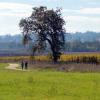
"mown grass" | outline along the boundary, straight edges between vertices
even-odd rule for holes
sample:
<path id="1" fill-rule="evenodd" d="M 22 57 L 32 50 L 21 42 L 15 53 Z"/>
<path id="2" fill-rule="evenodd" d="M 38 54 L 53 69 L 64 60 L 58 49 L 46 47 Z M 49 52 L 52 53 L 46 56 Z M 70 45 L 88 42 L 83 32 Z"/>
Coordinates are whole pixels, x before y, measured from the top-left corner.
<path id="1" fill-rule="evenodd" d="M 0 100 L 100 100 L 100 74 L 98 73 L 69 73 L 61 72 L 46 70 L 34 70 L 29 72 L 19 71 L 8 70 L 4 69 L 6 70 L 0 70 Z M 2 65 L 0 64 L 1 69 L 3 69 L 3 66 L 7 66 L 4 64 Z"/>
<path id="2" fill-rule="evenodd" d="M 4 70 L 5 67 L 9 65 L 6 63 L 0 63 L 0 70 Z"/>

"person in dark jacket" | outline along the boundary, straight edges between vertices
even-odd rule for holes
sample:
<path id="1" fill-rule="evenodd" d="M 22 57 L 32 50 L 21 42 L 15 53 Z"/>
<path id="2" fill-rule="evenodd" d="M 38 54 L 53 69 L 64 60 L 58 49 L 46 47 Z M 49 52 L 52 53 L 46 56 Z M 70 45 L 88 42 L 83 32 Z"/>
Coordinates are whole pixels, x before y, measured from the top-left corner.
<path id="1" fill-rule="evenodd" d="M 26 60 L 25 64 L 25 68 L 27 71 L 28 67 L 28 62 Z"/>
<path id="2" fill-rule="evenodd" d="M 21 65 L 22 71 L 24 67 L 24 62 L 22 60 Z"/>

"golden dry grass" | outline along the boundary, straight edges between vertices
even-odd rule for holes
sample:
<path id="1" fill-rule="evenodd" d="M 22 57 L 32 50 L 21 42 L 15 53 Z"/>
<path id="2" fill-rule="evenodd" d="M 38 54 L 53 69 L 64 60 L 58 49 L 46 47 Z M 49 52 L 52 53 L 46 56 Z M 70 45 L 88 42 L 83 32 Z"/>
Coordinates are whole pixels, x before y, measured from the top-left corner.
<path id="1" fill-rule="evenodd" d="M 31 60 L 44 61 L 51 61 L 51 55 L 40 55 L 38 56 L 33 56 L 35 57 L 29 56 L 15 56 L 11 57 L 13 56 L 9 57 L 10 56 L 6 57 L 0 57 L 0 61 L 2 62 L 3 61 L 7 62 L 5 61 L 15 61 L 15 62 L 23 60 Z M 81 59 L 84 57 L 96 57 L 99 62 L 100 60 L 100 53 L 74 53 L 72 54 L 62 54 L 59 60 L 60 61 L 71 61 L 77 59 L 78 56 L 80 60 Z"/>

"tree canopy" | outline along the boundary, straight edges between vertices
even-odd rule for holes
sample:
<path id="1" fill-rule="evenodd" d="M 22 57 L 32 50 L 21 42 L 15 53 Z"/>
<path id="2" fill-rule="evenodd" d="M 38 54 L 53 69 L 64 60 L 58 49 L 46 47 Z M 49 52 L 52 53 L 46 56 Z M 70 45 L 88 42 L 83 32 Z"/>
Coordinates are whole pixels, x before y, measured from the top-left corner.
<path id="1" fill-rule="evenodd" d="M 46 7 L 40 6 L 42 7 L 34 7 L 33 10 L 32 14 L 28 18 L 22 19 L 21 20 L 19 24 L 19 25 L 21 28 L 23 32 L 24 38 L 24 44 L 28 43 L 29 40 L 32 40 L 31 35 L 32 34 L 36 34 L 36 38 L 37 38 L 35 49 L 36 47 L 37 45 L 37 48 L 42 48 L 49 44 L 52 52 L 53 61 L 56 62 L 57 62 L 61 54 L 61 51 L 65 42 L 64 36 L 65 30 L 63 26 L 64 26 L 65 22 L 61 15 L 61 9 L 52 10 L 54 9 L 52 9 L 48 10 L 47 7 Z"/>

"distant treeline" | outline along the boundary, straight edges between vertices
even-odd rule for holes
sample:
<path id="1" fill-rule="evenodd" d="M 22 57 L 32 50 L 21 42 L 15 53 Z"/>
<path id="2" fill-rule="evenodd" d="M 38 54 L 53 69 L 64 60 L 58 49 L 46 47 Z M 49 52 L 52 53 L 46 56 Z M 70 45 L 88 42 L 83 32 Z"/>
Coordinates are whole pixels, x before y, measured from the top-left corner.
<path id="1" fill-rule="evenodd" d="M 69 42 L 73 41 L 76 41 L 87 42 L 100 41 L 100 32 L 94 32 L 89 31 L 82 33 L 83 32 L 69 33 L 65 33 L 65 39 L 67 42 L 71 41 Z M 21 42 L 22 42 L 22 37 L 21 32 L 20 34 L 14 35 L 4 35 L 2 36 L 1 34 L 0 39 L 0 43 L 3 42 L 18 42 L 16 43 Z M 34 36 L 34 38 L 35 38 L 35 37 Z"/>
<path id="2" fill-rule="evenodd" d="M 72 42 L 66 42 L 65 46 L 65 50 L 63 51 L 67 52 L 65 51 L 70 52 L 99 52 L 100 50 L 100 42 L 96 41 L 92 42 L 82 42 L 78 41 L 74 41 Z"/>
<path id="3" fill-rule="evenodd" d="M 64 51 L 64 53 L 73 52 L 100 52 L 100 42 L 97 41 L 93 42 L 86 42 L 75 41 L 71 42 L 66 42 L 64 49 L 63 53 Z M 30 55 L 31 54 L 30 50 L 28 46 L 26 47 L 24 47 L 21 43 L 17 43 L 13 42 L 14 43 L 0 43 L 0 54 L 1 56 L 10 55 L 8 56 L 17 55 L 15 56 L 20 55 Z M 50 51 L 49 47 L 43 52 L 40 53 L 43 54 L 41 53 L 46 54 L 50 53 Z"/>
<path id="4" fill-rule="evenodd" d="M 100 32 L 96 33 L 98 32 L 94 32 L 86 31 L 88 32 L 80 33 L 82 32 L 70 33 L 72 34 L 68 33 L 65 33 L 65 37 L 66 41 L 71 41 L 69 42 L 74 41 L 88 42 L 100 41 Z"/>
<path id="5" fill-rule="evenodd" d="M 66 42 L 64 47 L 64 51 L 63 51 L 64 53 L 69 52 L 100 52 L 100 33 L 92 32 L 87 32 L 83 33 L 79 32 L 77 32 L 73 34 L 67 33 L 65 33 L 65 38 Z M 28 55 L 30 54 L 29 47 L 30 46 L 24 46 L 22 43 L 22 35 L 12 35 L 14 36 L 8 35 L 3 35 L 5 36 L 0 36 L 0 55 L 3 55 L 1 56 L 6 55 Z M 41 53 L 46 54 L 50 53 L 49 45 L 46 50 L 43 52 Z"/>
<path id="6" fill-rule="evenodd" d="M 28 53 L 26 49 L 11 49 L 13 50 L 9 49 L 3 49 L 1 50 L 0 48 L 0 56 L 26 56 L 30 55 L 29 51 Z"/>

